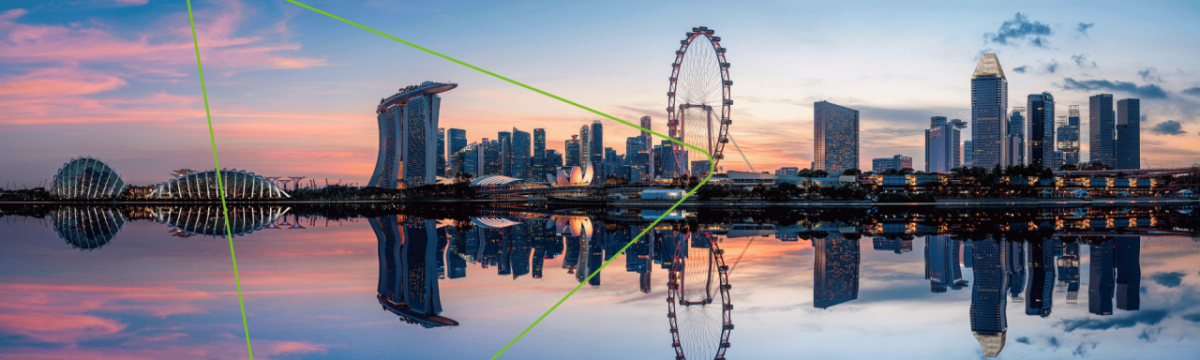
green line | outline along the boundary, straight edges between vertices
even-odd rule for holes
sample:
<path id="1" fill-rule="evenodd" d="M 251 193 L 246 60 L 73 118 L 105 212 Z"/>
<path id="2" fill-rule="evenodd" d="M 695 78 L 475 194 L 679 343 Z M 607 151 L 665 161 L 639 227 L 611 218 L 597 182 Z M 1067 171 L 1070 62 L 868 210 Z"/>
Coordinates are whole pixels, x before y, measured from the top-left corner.
<path id="1" fill-rule="evenodd" d="M 225 189 L 222 182 L 221 170 L 217 153 L 209 105 L 202 67 L 191 4 L 190 0 L 187 0 L 188 11 L 201 86 L 213 155 L 217 182 L 221 203 L 225 229 L 234 273 L 242 322 L 245 336 L 248 355 L 251 360 L 254 359 L 252 349 L 239 275 L 226 202 Z"/>
<path id="2" fill-rule="evenodd" d="M 642 131 L 648 132 L 656 136 L 672 142 L 701 152 L 708 158 L 710 166 L 708 174 L 697 186 L 687 193 L 677 202 L 616 253 L 543 314 L 490 359 L 496 359 L 500 356 L 577 291 L 586 283 L 643 236 L 648 231 L 660 222 L 663 218 L 691 196 L 711 178 L 714 168 L 713 157 L 706 151 L 695 146 L 680 141 L 574 102 L 549 93 L 448 56 L 431 50 L 321 10 L 294 0 L 287 1 L 345 23 L 412 47 L 430 54 L 497 78 L 529 90 L 577 107 L 587 111 Z"/>

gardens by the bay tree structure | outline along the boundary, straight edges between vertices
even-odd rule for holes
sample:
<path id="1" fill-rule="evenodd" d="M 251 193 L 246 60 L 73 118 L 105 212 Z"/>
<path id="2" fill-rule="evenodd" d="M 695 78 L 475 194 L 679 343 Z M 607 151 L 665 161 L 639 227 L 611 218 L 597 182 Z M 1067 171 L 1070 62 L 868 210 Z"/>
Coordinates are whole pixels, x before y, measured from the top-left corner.
<path id="1" fill-rule="evenodd" d="M 403 88 L 397 93 L 381 100 L 377 108 L 380 142 L 377 163 L 367 186 L 392 189 L 421 186 L 436 183 L 438 150 L 437 141 L 440 97 L 436 94 L 454 89 L 458 84 L 426 81 L 420 84 Z"/>
<path id="2" fill-rule="evenodd" d="M 56 173 L 51 183 L 49 191 L 52 197 L 67 200 L 89 200 L 110 199 L 118 196 L 129 187 L 113 169 L 101 161 L 88 157 L 73 158 L 62 166 Z"/>

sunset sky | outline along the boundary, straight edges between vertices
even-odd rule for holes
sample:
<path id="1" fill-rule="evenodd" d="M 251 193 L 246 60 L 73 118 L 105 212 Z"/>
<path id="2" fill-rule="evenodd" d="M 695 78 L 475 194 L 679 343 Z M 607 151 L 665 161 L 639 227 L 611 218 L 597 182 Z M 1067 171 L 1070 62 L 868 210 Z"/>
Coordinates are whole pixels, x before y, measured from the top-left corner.
<path id="1" fill-rule="evenodd" d="M 312 1 L 308 4 L 626 120 L 652 115 L 655 130 L 665 130 L 666 92 L 673 54 L 687 30 L 702 25 L 714 29 L 729 52 L 734 101 L 731 131 L 757 171 L 770 171 L 783 166 L 807 167 L 812 157 L 812 102 L 826 100 L 861 111 L 861 166 L 869 169 L 871 157 L 911 155 L 915 167 L 923 167 L 923 131 L 932 115 L 970 120 L 970 75 L 981 52 L 996 52 L 1009 80 L 1009 106 L 1024 106 L 1026 95 L 1048 91 L 1055 95 L 1061 116 L 1070 104 L 1081 105 L 1087 118 L 1087 96 L 1102 93 L 1142 99 L 1143 167 L 1185 166 L 1200 161 L 1200 7 L 1196 2 L 959 4 L 947 2 L 897 5 L 887 2 L 780 4 L 596 2 L 584 3 Z M 469 141 L 495 137 L 499 130 L 546 128 L 549 148 L 562 150 L 562 141 L 597 116 L 280 0 L 244 2 L 232 0 L 193 2 L 221 165 L 273 176 L 295 176 L 365 183 L 373 167 L 378 145 L 374 106 L 398 88 L 428 80 L 458 82 L 459 88 L 443 94 L 441 127 L 466 129 Z M 76 0 L 72 1 L 7 1 L 0 5 L 0 182 L 32 185 L 52 177 L 55 170 L 72 157 L 89 155 L 107 162 L 130 183 L 144 185 L 164 181 L 175 168 L 211 169 L 213 164 L 185 1 Z M 625 138 L 637 132 L 606 119 L 605 145 L 623 152 Z M 721 162 L 727 170 L 747 169 L 738 155 Z"/>

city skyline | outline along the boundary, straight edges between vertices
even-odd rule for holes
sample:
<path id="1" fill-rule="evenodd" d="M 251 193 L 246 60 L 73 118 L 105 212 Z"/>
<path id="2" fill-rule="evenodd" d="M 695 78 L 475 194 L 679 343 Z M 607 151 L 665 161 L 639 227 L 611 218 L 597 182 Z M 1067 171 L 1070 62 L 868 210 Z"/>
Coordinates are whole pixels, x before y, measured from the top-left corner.
<path id="1" fill-rule="evenodd" d="M 771 51 L 774 43 L 791 43 L 737 14 L 732 19 L 704 21 L 729 43 L 735 94 L 731 129 L 755 168 L 804 167 L 811 162 L 811 102 L 821 98 L 862 111 L 862 140 L 859 169 L 870 168 L 869 159 L 901 153 L 923 164 L 921 141 L 924 119 L 934 116 L 969 119 L 969 85 L 963 78 L 984 50 L 998 53 L 1010 79 L 1009 107 L 1022 102 L 1024 94 L 1053 93 L 1059 106 L 1085 104 L 1087 97 L 1100 93 L 1141 100 L 1143 155 L 1154 166 L 1187 165 L 1200 159 L 1200 153 L 1170 151 L 1195 141 L 1197 97 L 1186 91 L 1200 84 L 1185 49 L 1176 56 L 1149 58 L 1131 55 L 1165 42 L 1144 34 L 1167 25 L 1118 23 L 1113 14 L 1093 10 L 1058 16 L 1053 5 L 1042 13 L 1014 7 L 996 10 L 971 24 L 953 22 L 948 29 L 923 34 L 942 41 L 903 51 L 883 45 L 879 50 L 904 54 L 912 69 L 875 68 L 868 62 L 839 63 L 838 57 L 857 53 L 834 44 L 861 40 L 885 26 L 902 26 L 911 21 L 895 19 L 838 36 L 804 28 L 806 50 Z M 325 20 L 274 7 L 236 2 L 196 4 L 202 54 L 213 69 L 212 94 L 214 125 L 223 167 L 249 168 L 264 173 L 367 183 L 376 134 L 368 108 L 372 99 L 403 84 L 444 78 L 463 85 L 445 105 L 439 127 L 494 133 L 514 127 L 545 127 L 548 139 L 562 139 L 596 117 L 468 73 L 366 37 L 351 37 L 352 29 L 332 29 L 330 34 L 309 34 Z M 162 168 L 210 168 L 211 153 L 201 127 L 203 120 L 193 57 L 180 39 L 182 6 L 154 3 L 140 6 L 104 7 L 93 13 L 72 12 L 51 6 L 16 3 L 0 9 L 6 55 L 0 57 L 5 113 L 0 119 L 3 152 L 20 155 L 0 159 L 6 180 L 31 186 L 52 176 L 55 165 L 79 155 L 103 159 L 135 184 L 156 182 Z M 412 28 L 426 20 L 380 29 L 431 46 L 632 122 L 645 115 L 654 118 L 654 130 L 662 132 L 666 117 L 662 107 L 666 81 L 656 81 L 669 70 L 648 60 L 605 65 L 527 43 L 520 46 L 544 57 L 525 64 L 498 62 L 509 50 L 491 45 L 466 49 L 472 42 Z M 680 31 L 696 23 L 637 26 L 595 45 L 628 40 L 636 59 L 669 58 Z M 351 69 L 377 67 L 389 56 L 430 72 L 419 75 L 374 75 Z M 611 124 L 602 146 L 617 149 L 638 130 Z M 1138 10 L 1169 19 L 1196 12 L 1194 6 L 1168 5 Z M 567 60 L 604 70 L 586 73 L 626 72 L 616 76 L 584 74 L 556 65 Z M 337 13 L 377 26 L 380 15 L 347 7 Z M 450 21 L 470 30 L 511 21 L 490 18 L 476 26 L 467 17 Z M 151 37 L 145 28 L 125 24 L 133 20 L 173 30 Z M 727 157 L 720 165 L 728 170 L 747 170 L 738 157 Z M 774 63 L 780 56 L 809 65 L 793 68 Z M 864 12 L 864 19 L 878 20 L 889 6 Z M 615 15 L 600 12 L 580 21 L 597 23 Z M 541 69 L 564 70 L 562 79 L 547 79 Z M 972 8 L 952 8 L 921 15 L 935 17 Z M 1039 33 L 1020 33 L 1012 28 L 1032 23 Z M 1176 35 L 1196 37 L 1193 25 L 1188 25 Z M 429 14 L 431 9 L 415 9 L 401 17 Z M 329 37 L 347 35 L 344 45 Z M 567 34 L 534 38 L 550 41 Z M 667 10 L 648 7 L 647 15 Z M 68 58 L 61 49 L 78 49 Z M 513 29 L 519 37 L 531 29 Z M 562 151 L 553 140 L 547 148 Z M 69 103 L 76 111 L 60 111 Z M 618 85 L 631 91 L 610 91 Z M 797 8 L 782 12 L 800 15 Z"/>

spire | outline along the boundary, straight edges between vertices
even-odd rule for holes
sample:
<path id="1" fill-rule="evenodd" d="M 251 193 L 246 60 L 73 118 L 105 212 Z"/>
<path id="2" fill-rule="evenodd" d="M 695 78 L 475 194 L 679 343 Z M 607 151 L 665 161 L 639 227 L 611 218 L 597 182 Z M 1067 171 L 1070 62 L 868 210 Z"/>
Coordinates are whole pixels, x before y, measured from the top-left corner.
<path id="1" fill-rule="evenodd" d="M 973 334 L 981 344 L 983 356 L 991 358 L 997 357 L 1004 347 L 1006 331 L 995 334 L 982 334 L 974 331 Z"/>
<path id="2" fill-rule="evenodd" d="M 999 77 L 1003 79 L 1006 79 L 997 56 L 993 53 L 986 53 L 981 55 L 979 62 L 973 74 L 972 79 L 984 76 L 992 76 Z"/>

